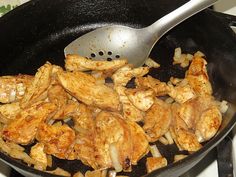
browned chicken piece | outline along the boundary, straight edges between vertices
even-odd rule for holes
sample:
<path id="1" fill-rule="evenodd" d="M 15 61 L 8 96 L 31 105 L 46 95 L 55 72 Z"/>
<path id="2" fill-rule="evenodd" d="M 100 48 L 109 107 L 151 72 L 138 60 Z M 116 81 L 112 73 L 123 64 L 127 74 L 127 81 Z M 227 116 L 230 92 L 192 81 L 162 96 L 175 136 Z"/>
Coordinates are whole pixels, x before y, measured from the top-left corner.
<path id="1" fill-rule="evenodd" d="M 185 102 L 185 103 L 179 105 L 179 106 L 177 109 L 176 113 L 186 124 L 188 128 L 194 130 L 196 126 L 197 121 L 198 122 L 201 115 L 203 111 L 209 108 L 210 106 L 215 105 L 213 98 L 210 96 L 199 96 Z"/>
<path id="2" fill-rule="evenodd" d="M 160 80 L 156 79 L 151 76 L 148 75 L 147 77 L 137 77 L 135 80 L 136 85 L 139 87 L 147 87 L 153 89 L 157 97 L 158 96 L 163 96 L 168 94 L 170 90 L 168 86 L 165 82 L 161 82 Z"/>
<path id="3" fill-rule="evenodd" d="M 209 108 L 202 113 L 199 120 L 196 125 L 195 132 L 195 133 L 197 137 L 199 142 L 207 141 L 208 140 L 212 138 L 217 132 L 221 124 L 222 120 L 222 116 L 219 110 L 216 106 L 213 106 Z"/>
<path id="4" fill-rule="evenodd" d="M 142 67 L 134 68 L 130 65 L 126 65 L 116 71 L 112 76 L 111 78 L 112 78 L 115 85 L 117 86 L 121 85 L 122 86 L 126 86 L 127 83 L 134 77 L 141 77 L 148 73 L 150 68 L 148 67 Z"/>
<path id="5" fill-rule="evenodd" d="M 190 65 L 189 69 L 186 73 L 186 79 L 187 79 L 189 84 L 197 94 L 202 95 L 211 95 L 212 93 L 212 89 L 207 72 L 206 66 L 207 64 L 206 60 L 200 57 L 194 57 Z"/>
<path id="6" fill-rule="evenodd" d="M 148 157 L 146 161 L 146 168 L 148 173 L 149 173 L 160 168 L 167 166 L 167 162 L 166 158 L 162 157 Z"/>
<path id="7" fill-rule="evenodd" d="M 0 79 L 0 103 L 10 103 L 15 101 L 19 101 L 24 95 L 27 87 L 29 87 L 29 86 L 33 80 L 33 76 L 27 75 L 22 75 L 20 74 L 16 76 L 1 76 Z"/>
<path id="8" fill-rule="evenodd" d="M 48 96 L 49 101 L 53 103 L 60 109 L 67 104 L 67 102 L 69 98 L 68 94 L 67 93 L 61 85 L 57 84 L 53 85 L 51 85 L 48 90 L 47 96 Z"/>
<path id="9" fill-rule="evenodd" d="M 157 98 L 151 108 L 147 111 L 144 121 L 144 125 L 143 128 L 147 135 L 150 142 L 154 142 L 156 141 L 167 132 L 168 132 L 171 122 L 172 117 L 171 113 L 171 109 L 170 104 L 166 103 L 163 101 Z"/>
<path id="10" fill-rule="evenodd" d="M 44 151 L 44 144 L 40 143 L 36 143 L 35 145 L 31 147 L 30 153 L 30 157 L 40 163 L 41 170 L 46 170 L 47 164 L 47 155 Z"/>
<path id="11" fill-rule="evenodd" d="M 198 142 L 197 137 L 194 133 L 189 130 L 187 124 L 181 119 L 177 113 L 177 112 L 179 105 L 177 104 L 173 104 L 172 107 L 172 113 L 173 117 L 172 120 L 172 124 L 170 128 L 171 135 L 179 149 L 182 150 L 186 150 L 190 152 L 193 152 L 198 150 L 203 146 Z"/>
<path id="12" fill-rule="evenodd" d="M 68 159 L 72 148 L 73 148 L 73 144 L 75 140 L 75 134 L 74 130 L 69 127 L 69 126 L 65 124 L 61 125 L 53 124 L 55 125 L 50 125 L 43 123 L 41 123 L 38 128 L 37 135 L 36 133 L 36 138 L 39 142 L 44 144 L 45 152 L 48 154 L 50 154 L 62 159 Z"/>
<path id="13" fill-rule="evenodd" d="M 15 117 L 21 110 L 19 103 L 20 102 L 15 102 L 11 103 L 2 105 L 0 105 L 0 122 L 5 123 L 3 124 L 7 124 L 10 121 L 15 118 Z"/>
<path id="14" fill-rule="evenodd" d="M 120 105 L 119 98 L 118 94 L 111 88 L 103 84 L 97 84 L 95 78 L 88 74 L 80 72 L 60 72 L 62 73 L 58 73 L 58 77 L 59 81 L 64 88 L 73 96 L 85 104 L 95 106 L 104 109 L 116 111 L 120 109 Z"/>
<path id="15" fill-rule="evenodd" d="M 122 59 L 109 61 L 97 61 L 89 59 L 86 58 L 78 55 L 67 55 L 65 61 L 65 66 L 66 70 L 71 71 L 88 71 L 93 70 L 98 71 L 102 71 L 106 70 L 106 71 L 110 70 L 115 71 L 128 63 L 126 59 Z"/>
<path id="16" fill-rule="evenodd" d="M 185 122 L 188 128 L 194 131 L 197 137 L 199 142 L 203 142 L 208 140 L 214 136 L 218 130 L 221 124 L 222 118 L 222 116 L 216 102 L 213 97 L 206 95 L 204 96 L 199 96 L 184 103 L 179 106 L 176 113 L 177 113 L 180 118 Z"/>
<path id="17" fill-rule="evenodd" d="M 118 162 L 123 168 L 125 170 L 129 169 L 131 165 L 132 144 L 130 131 L 128 126 L 126 123 L 119 114 L 108 112 L 103 111 L 98 114 L 98 115 L 95 120 L 96 135 L 95 136 L 95 159 L 99 166 L 99 168 L 106 168 L 113 167 L 114 164 L 115 166 L 115 162 Z M 117 152 L 115 152 L 110 149 L 112 145 L 116 151 Z M 115 159 L 111 158 L 113 157 L 118 157 Z"/>
<path id="18" fill-rule="evenodd" d="M 126 94 L 125 95 L 125 90 L 128 88 L 121 86 L 117 86 L 113 89 L 115 89 L 119 96 L 120 101 L 122 105 L 123 117 L 127 120 L 138 122 L 142 120 L 143 120 L 144 116 L 144 112 L 135 107 L 128 98 Z"/>
<path id="19" fill-rule="evenodd" d="M 131 134 L 132 148 L 133 148 L 131 156 L 131 162 L 133 165 L 137 165 L 137 162 L 144 156 L 149 152 L 149 143 L 147 139 L 146 135 L 143 129 L 136 123 L 132 121 L 128 121 L 128 119 L 126 122 L 128 125 L 130 129 Z"/>
<path id="20" fill-rule="evenodd" d="M 170 92 L 168 93 L 170 97 L 172 97 L 175 101 L 179 103 L 183 103 L 195 97 L 196 95 L 190 84 L 189 85 L 188 80 L 184 79 L 181 81 L 175 86 L 169 84 Z"/>
<path id="21" fill-rule="evenodd" d="M 47 90 L 50 84 L 51 78 L 52 68 L 53 68 L 51 64 L 48 61 L 47 63 L 40 67 L 35 75 L 33 82 L 31 84 L 27 89 L 25 94 L 20 103 L 21 107 L 24 108 L 38 101 L 43 100 L 47 97 Z"/>
<path id="22" fill-rule="evenodd" d="M 134 106 L 142 111 L 146 111 L 153 105 L 155 98 L 155 94 L 153 90 L 151 89 L 137 88 L 135 89 L 127 89 L 126 88 L 125 93 L 130 101 Z"/>
<path id="23" fill-rule="evenodd" d="M 52 117 L 55 112 L 57 108 L 56 107 L 53 103 L 49 103 L 39 102 L 34 104 L 30 107 L 26 108 L 17 114 L 14 120 L 9 123 L 5 128 L 4 126 L 3 134 L 3 138 L 6 140 L 14 142 L 18 144 L 22 144 L 25 145 L 30 143 L 34 140 L 39 124 L 43 122 L 47 119 Z"/>
<path id="24" fill-rule="evenodd" d="M 73 100 L 68 100 L 67 104 L 63 105 L 56 113 L 53 117 L 53 119 L 58 120 L 64 120 L 70 117 L 74 117 L 73 116 L 78 114 L 79 108 L 79 104 L 81 104 L 77 101 Z"/>

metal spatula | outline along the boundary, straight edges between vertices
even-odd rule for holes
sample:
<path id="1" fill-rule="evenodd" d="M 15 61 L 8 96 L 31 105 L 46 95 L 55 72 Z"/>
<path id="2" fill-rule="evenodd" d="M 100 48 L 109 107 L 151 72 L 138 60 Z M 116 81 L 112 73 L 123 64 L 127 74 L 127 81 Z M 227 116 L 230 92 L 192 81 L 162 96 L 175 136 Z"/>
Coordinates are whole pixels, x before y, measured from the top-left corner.
<path id="1" fill-rule="evenodd" d="M 147 27 L 140 29 L 135 29 L 125 26 L 118 25 L 110 26 L 99 28 L 80 37 L 69 44 L 64 50 L 65 55 L 70 54 L 79 54 L 79 55 L 97 60 L 102 60 L 106 59 L 109 60 L 121 58 L 125 58 L 129 60 L 127 61 L 137 67 L 142 65 L 148 57 L 155 43 L 167 32 L 181 22 L 200 11 L 214 4 L 218 0 L 191 0 L 177 9 L 166 15 L 151 25 Z"/>

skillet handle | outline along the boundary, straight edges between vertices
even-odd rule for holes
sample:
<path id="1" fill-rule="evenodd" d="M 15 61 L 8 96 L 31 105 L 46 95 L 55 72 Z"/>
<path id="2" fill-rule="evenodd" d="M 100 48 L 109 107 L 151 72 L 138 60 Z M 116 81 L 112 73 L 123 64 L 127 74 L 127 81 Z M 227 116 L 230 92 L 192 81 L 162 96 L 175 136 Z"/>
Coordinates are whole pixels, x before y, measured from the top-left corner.
<path id="1" fill-rule="evenodd" d="M 236 16 L 232 15 L 219 12 L 213 11 L 214 15 L 218 17 L 221 21 L 225 23 L 230 27 L 231 27 L 231 28 L 236 34 Z"/>

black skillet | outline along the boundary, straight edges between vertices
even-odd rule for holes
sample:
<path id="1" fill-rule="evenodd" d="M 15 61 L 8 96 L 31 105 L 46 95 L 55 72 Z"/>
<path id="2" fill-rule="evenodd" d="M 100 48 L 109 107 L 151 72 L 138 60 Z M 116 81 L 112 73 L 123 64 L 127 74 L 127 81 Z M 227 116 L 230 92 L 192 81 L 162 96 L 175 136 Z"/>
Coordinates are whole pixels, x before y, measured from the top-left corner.
<path id="1" fill-rule="evenodd" d="M 187 0 L 112 0 L 99 0 L 95 1 L 89 0 L 34 0 L 17 8 L 0 19 L 0 75 L 9 75 L 21 73 L 30 74 L 34 74 L 38 68 L 48 60 L 52 63 L 64 66 L 64 60 L 63 50 L 65 46 L 80 35 L 97 27 L 109 24 L 122 24 L 134 27 L 143 27 L 149 25 L 164 15 L 183 4 Z M 166 82 L 170 76 L 184 77 L 184 71 L 178 67 L 173 67 L 171 63 L 173 52 L 176 47 L 181 47 L 184 52 L 193 53 L 198 50 L 205 52 L 208 63 L 209 74 L 213 87 L 215 96 L 220 100 L 224 99 L 232 103 L 229 113 L 224 119 L 220 131 L 213 139 L 206 143 L 202 149 L 179 162 L 153 172 L 147 176 L 178 176 L 188 170 L 201 160 L 204 156 L 224 138 L 234 125 L 236 121 L 234 106 L 236 102 L 236 37 L 229 27 L 227 21 L 219 17 L 218 14 L 210 10 L 207 10 L 189 19 L 172 30 L 163 37 L 154 48 L 151 57 L 161 64 L 161 68 L 157 70 L 152 70 L 150 74 Z M 26 176 L 53 176 L 44 172 L 38 171 L 0 152 L 0 158 L 9 165 Z M 73 173 L 79 170 L 83 172 L 90 169 L 78 161 L 68 161 L 55 159 L 54 166 L 58 166 Z M 129 175 L 138 177 L 146 174 L 145 165 L 145 159 L 142 159 L 137 167 L 133 167 L 133 172 Z M 162 154 L 167 157 L 170 163 L 173 159 L 173 155 L 177 151 L 175 147 L 171 146 L 164 148 L 158 144 Z"/>

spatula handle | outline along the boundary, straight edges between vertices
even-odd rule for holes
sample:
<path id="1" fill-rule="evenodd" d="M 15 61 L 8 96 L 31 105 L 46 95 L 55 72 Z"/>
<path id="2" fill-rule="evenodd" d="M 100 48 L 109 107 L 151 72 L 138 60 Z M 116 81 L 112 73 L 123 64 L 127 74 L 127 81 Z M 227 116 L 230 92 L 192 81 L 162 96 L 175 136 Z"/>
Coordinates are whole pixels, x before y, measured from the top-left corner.
<path id="1" fill-rule="evenodd" d="M 152 26 L 146 27 L 148 28 L 148 32 L 155 36 L 157 38 L 154 40 L 157 40 L 163 36 L 164 34 L 177 25 L 186 19 L 199 12 L 214 4 L 218 0 L 190 0 L 190 1 L 186 3 L 180 7 L 168 14 L 163 17 L 151 25 Z"/>

